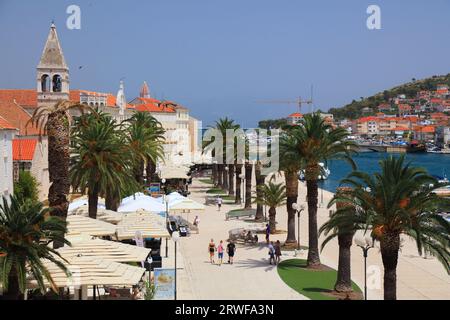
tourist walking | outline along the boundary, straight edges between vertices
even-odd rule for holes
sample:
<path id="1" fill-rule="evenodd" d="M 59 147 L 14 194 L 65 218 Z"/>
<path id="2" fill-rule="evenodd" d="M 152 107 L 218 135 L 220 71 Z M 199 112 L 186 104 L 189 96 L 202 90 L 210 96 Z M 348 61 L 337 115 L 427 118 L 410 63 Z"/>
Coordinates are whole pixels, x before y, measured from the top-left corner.
<path id="1" fill-rule="evenodd" d="M 282 253 L 281 255 L 281 244 L 279 240 L 277 240 L 275 246 L 274 245 L 275 249 L 275 254 L 276 264 L 278 265 L 280 262 Z"/>
<path id="2" fill-rule="evenodd" d="M 208 251 L 210 256 L 210 260 L 211 264 L 213 264 L 215 263 L 214 259 L 214 255 L 216 250 L 216 246 L 213 239 L 212 238 L 208 246 Z"/>
<path id="3" fill-rule="evenodd" d="M 266 243 L 269 244 L 270 232 L 270 225 L 268 224 L 266 224 Z"/>
<path id="4" fill-rule="evenodd" d="M 219 196 L 217 196 L 216 203 L 218 207 L 218 211 L 220 211 L 222 203 L 222 198 Z"/>
<path id="5" fill-rule="evenodd" d="M 231 239 L 229 243 L 227 246 L 228 262 L 229 264 L 233 264 L 235 252 L 236 252 L 236 247 L 233 241 Z"/>
<path id="6" fill-rule="evenodd" d="M 273 242 L 274 241 L 270 242 L 268 246 L 269 250 L 269 264 L 272 265 L 272 261 L 275 265 L 276 264 L 275 261 L 275 250 Z"/>
<path id="7" fill-rule="evenodd" d="M 194 220 L 193 223 L 193 224 L 197 229 L 197 233 L 199 233 L 199 226 L 200 218 L 197 216 L 199 215 L 197 215 Z"/>
<path id="8" fill-rule="evenodd" d="M 223 242 L 221 239 L 220 242 L 217 248 L 218 256 L 218 260 L 219 266 L 221 266 L 223 262 L 223 255 L 224 251 Z"/>

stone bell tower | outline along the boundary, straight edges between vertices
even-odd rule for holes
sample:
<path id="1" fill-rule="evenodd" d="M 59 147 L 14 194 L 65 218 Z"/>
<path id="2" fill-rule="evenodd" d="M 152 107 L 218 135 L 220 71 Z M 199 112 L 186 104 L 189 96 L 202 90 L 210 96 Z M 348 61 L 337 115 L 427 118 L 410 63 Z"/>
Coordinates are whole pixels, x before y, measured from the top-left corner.
<path id="1" fill-rule="evenodd" d="M 48 37 L 39 63 L 37 67 L 37 95 L 38 107 L 52 105 L 61 100 L 69 100 L 69 69 L 66 63 L 56 30 L 56 26 L 52 23 Z"/>

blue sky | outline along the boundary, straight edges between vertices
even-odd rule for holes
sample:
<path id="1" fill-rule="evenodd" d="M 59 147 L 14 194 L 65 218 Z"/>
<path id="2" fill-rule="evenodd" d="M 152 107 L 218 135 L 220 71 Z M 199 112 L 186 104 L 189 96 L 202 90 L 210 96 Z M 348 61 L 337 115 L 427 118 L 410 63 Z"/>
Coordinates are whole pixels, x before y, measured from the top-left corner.
<path id="1" fill-rule="evenodd" d="M 220 117 L 229 116 L 246 127 L 255 126 L 260 119 L 283 117 L 296 110 L 295 106 L 262 104 L 256 101 L 268 99 L 294 99 L 298 96 L 309 97 L 311 83 L 314 87 L 315 107 L 324 110 L 334 106 L 341 106 L 362 96 L 367 96 L 411 79 L 450 72 L 450 18 L 450 2 L 445 0 L 422 1 L 404 0 L 389 1 L 341 0 L 276 1 L 270 0 L 163 0 L 157 1 L 57 0 L 24 1 L 0 0 L 0 88 L 35 88 L 35 69 L 41 54 L 51 21 L 55 21 L 66 59 L 71 69 L 71 88 L 102 91 L 116 93 L 120 78 L 125 78 L 126 94 L 129 100 L 138 95 L 140 85 L 146 79 L 153 96 L 177 101 L 191 109 L 191 113 L 207 124 Z M 367 6 L 375 3 L 381 7 L 382 30 L 370 30 L 366 29 Z M 71 3 L 81 7 L 81 30 L 67 30 L 66 25 L 66 9 Z"/>

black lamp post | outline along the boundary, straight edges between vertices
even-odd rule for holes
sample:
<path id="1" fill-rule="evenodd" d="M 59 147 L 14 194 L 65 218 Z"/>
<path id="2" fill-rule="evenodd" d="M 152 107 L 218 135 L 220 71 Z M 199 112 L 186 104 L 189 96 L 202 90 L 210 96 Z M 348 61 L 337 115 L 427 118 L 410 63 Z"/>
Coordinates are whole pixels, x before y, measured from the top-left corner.
<path id="1" fill-rule="evenodd" d="M 364 261 L 364 299 L 367 300 L 367 262 L 368 252 L 372 247 L 373 249 L 374 245 L 373 238 L 368 235 L 362 235 L 360 234 L 356 236 L 355 235 L 354 240 L 357 246 L 358 246 L 362 249 L 363 253 Z"/>
<path id="2" fill-rule="evenodd" d="M 180 237 L 179 233 L 178 231 L 174 231 L 172 234 L 172 239 L 174 242 L 174 255 L 175 253 L 174 260 L 174 276 L 175 274 L 174 283 L 174 300 L 177 300 L 177 242 L 179 241 Z"/>
<path id="3" fill-rule="evenodd" d="M 298 237 L 297 235 L 298 241 L 297 239 L 298 245 L 298 250 L 300 250 L 300 218 L 301 212 L 305 210 L 304 204 L 299 207 L 297 203 L 293 203 L 292 205 L 292 209 L 294 209 L 296 211 L 298 219 Z"/>

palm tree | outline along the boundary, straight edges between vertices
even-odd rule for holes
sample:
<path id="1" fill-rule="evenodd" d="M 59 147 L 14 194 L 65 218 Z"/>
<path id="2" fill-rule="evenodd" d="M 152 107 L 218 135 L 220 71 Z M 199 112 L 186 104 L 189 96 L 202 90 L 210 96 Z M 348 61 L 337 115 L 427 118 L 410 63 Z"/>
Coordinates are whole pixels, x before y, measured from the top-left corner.
<path id="1" fill-rule="evenodd" d="M 352 292 L 351 271 L 351 247 L 354 234 L 353 225 L 340 225 L 339 228 L 333 224 L 333 218 L 323 225 L 319 230 L 320 233 L 327 233 L 333 232 L 337 235 L 339 247 L 339 254 L 337 278 L 334 288 L 336 292 Z M 340 202 L 336 202 L 337 210 L 345 208 L 351 212 L 355 212 L 350 203 Z M 349 187 L 339 187 L 336 193 L 338 198 L 346 192 L 350 192 L 353 190 Z M 322 243 L 321 249 L 323 249 L 327 241 L 331 240 L 332 237 Z"/>
<path id="2" fill-rule="evenodd" d="M 51 214 L 66 220 L 69 202 L 67 198 L 70 191 L 69 168 L 70 159 L 69 146 L 71 118 L 70 111 L 75 109 L 83 114 L 85 110 L 94 111 L 89 106 L 71 101 L 59 101 L 55 105 L 39 107 L 33 114 L 29 122 L 33 125 L 39 128 L 40 133 L 48 135 L 48 161 L 49 179 L 51 184 L 48 195 L 49 205 L 51 208 Z"/>
<path id="3" fill-rule="evenodd" d="M 150 142 L 154 150 L 140 151 L 141 155 L 145 156 L 146 170 L 146 177 L 148 183 L 155 179 L 156 171 L 156 161 L 164 159 L 164 154 L 162 144 L 164 143 L 165 139 L 164 135 L 165 131 L 161 123 L 148 112 L 135 112 L 131 118 L 126 121 L 132 124 L 136 124 L 137 127 L 142 127 L 146 129 L 146 134 L 148 141 L 144 141 L 143 145 Z M 151 148 L 142 148 L 145 149 L 153 149 Z M 155 142 L 152 145 L 151 141 Z"/>
<path id="4" fill-rule="evenodd" d="M 165 141 L 163 134 L 164 134 L 164 130 L 159 122 L 149 114 L 145 112 L 137 112 L 129 119 L 123 122 L 123 128 L 126 132 L 125 137 L 126 143 L 134 160 L 134 173 L 136 181 L 142 186 L 144 183 L 144 176 L 143 176 L 145 164 L 148 164 L 146 169 L 148 182 L 150 182 L 154 175 L 156 169 L 155 165 L 157 161 L 164 158 L 163 142 Z"/>
<path id="5" fill-rule="evenodd" d="M 338 209 L 324 230 L 332 232 L 325 241 L 327 242 L 338 234 L 336 230 L 346 229 L 351 230 L 371 230 L 371 236 L 380 243 L 380 248 L 384 269 L 384 300 L 396 300 L 396 271 L 401 235 L 408 236 L 415 240 L 419 254 L 425 253 L 435 256 L 444 266 L 449 273 L 450 267 L 450 254 L 449 250 L 450 236 L 450 223 L 438 214 L 443 206 L 450 206 L 450 201 L 437 196 L 433 191 L 443 186 L 423 168 L 412 167 L 410 163 L 405 163 L 404 154 L 398 158 L 390 157 L 380 162 L 381 172 L 370 175 L 364 172 L 356 171 L 352 172 L 342 183 L 353 186 L 353 190 L 344 194 L 336 195 L 330 203 L 332 205 L 338 202 L 343 202 L 351 204 Z"/>
<path id="6" fill-rule="evenodd" d="M 243 165 L 240 163 L 236 163 L 235 166 L 236 178 L 235 197 L 235 204 L 241 204 L 242 202 L 241 189 L 242 181 L 241 177 Z"/>
<path id="7" fill-rule="evenodd" d="M 7 299 L 14 300 L 23 299 L 23 294 L 26 288 L 27 274 L 31 274 L 37 282 L 41 291 L 45 291 L 44 278 L 56 293 L 57 289 L 48 270 L 43 264 L 43 260 L 48 260 L 52 262 L 68 274 L 67 269 L 58 257 L 61 258 L 58 252 L 51 248 L 50 243 L 55 242 L 70 244 L 64 237 L 66 230 L 66 222 L 58 217 L 48 216 L 50 209 L 44 209 L 41 203 L 27 200 L 23 201 L 13 196 L 8 199 L 3 196 L 3 204 L 0 204 L 0 281 L 3 285 L 4 295 Z"/>
<path id="8" fill-rule="evenodd" d="M 252 200 L 252 175 L 253 165 L 250 161 L 246 161 L 244 168 L 245 168 L 245 203 L 244 208 L 247 209 L 251 209 L 252 205 L 251 206 Z M 262 219 L 262 214 L 260 218 Z"/>
<path id="9" fill-rule="evenodd" d="M 355 166 L 351 156 L 354 152 L 355 146 L 353 142 L 346 140 L 348 133 L 344 128 L 338 128 L 334 129 L 330 124 L 326 123 L 319 113 L 305 115 L 301 120 L 299 126 L 296 126 L 291 132 L 298 145 L 301 157 L 300 162 L 305 171 L 305 177 L 307 188 L 308 216 L 308 232 L 309 238 L 307 263 L 308 267 L 315 267 L 320 265 L 320 260 L 318 244 L 317 210 L 318 198 L 318 178 L 321 173 L 321 168 L 319 163 L 327 161 L 334 158 L 340 158 L 345 160 L 350 163 L 353 167 Z"/>
<path id="10" fill-rule="evenodd" d="M 297 202 L 298 194 L 298 172 L 301 168 L 301 157 L 298 140 L 296 138 L 292 133 L 295 127 L 290 127 L 280 136 L 280 155 L 284 155 L 280 159 L 280 169 L 284 174 L 286 188 L 287 200 L 286 204 L 288 216 L 287 227 L 287 238 L 285 243 L 290 244 L 288 243 L 296 244 L 297 242 L 295 233 L 296 223 L 295 225 L 296 211 L 292 205 Z"/>
<path id="11" fill-rule="evenodd" d="M 258 160 L 255 165 L 256 187 L 256 201 L 255 201 L 257 205 L 255 216 L 255 221 L 259 221 L 263 220 L 264 216 L 263 207 L 264 204 L 262 202 L 263 198 L 262 187 L 264 185 L 265 181 L 265 176 L 262 175 L 262 166 L 261 161 Z"/>
<path id="12" fill-rule="evenodd" d="M 239 129 L 239 125 L 233 122 L 235 121 L 226 117 L 220 119 L 216 121 L 214 126 L 210 126 L 210 128 L 218 130 L 222 136 L 222 143 L 223 159 L 217 164 L 218 180 L 219 187 L 230 192 L 228 183 L 230 179 L 229 174 L 234 173 L 234 169 L 232 164 L 227 167 L 226 161 L 227 156 L 226 155 L 227 150 L 226 137 L 227 130 L 235 130 Z M 209 141 L 204 144 L 204 150 L 209 150 L 213 145 L 213 141 Z M 224 169 L 228 167 L 228 171 Z M 230 187 L 233 188 L 233 186 Z"/>
<path id="13" fill-rule="evenodd" d="M 81 117 L 77 120 L 76 127 L 72 135 L 72 152 L 70 176 L 74 189 L 81 189 L 82 193 L 88 190 L 88 197 L 89 217 L 96 218 L 98 201 L 99 194 L 107 194 L 108 190 L 116 193 L 122 190 L 139 190 L 133 175 L 133 170 L 134 158 L 129 156 L 130 150 L 125 137 L 120 131 L 120 127 L 112 117 L 100 112 L 96 115 L 89 115 Z"/>
<path id="14" fill-rule="evenodd" d="M 260 190 L 262 194 L 262 199 L 257 201 L 264 205 L 269 206 L 269 224 L 271 233 L 274 234 L 276 231 L 276 208 L 285 204 L 286 200 L 286 187 L 282 184 L 276 184 L 272 182 L 268 182 L 268 183 L 261 186 Z"/>

